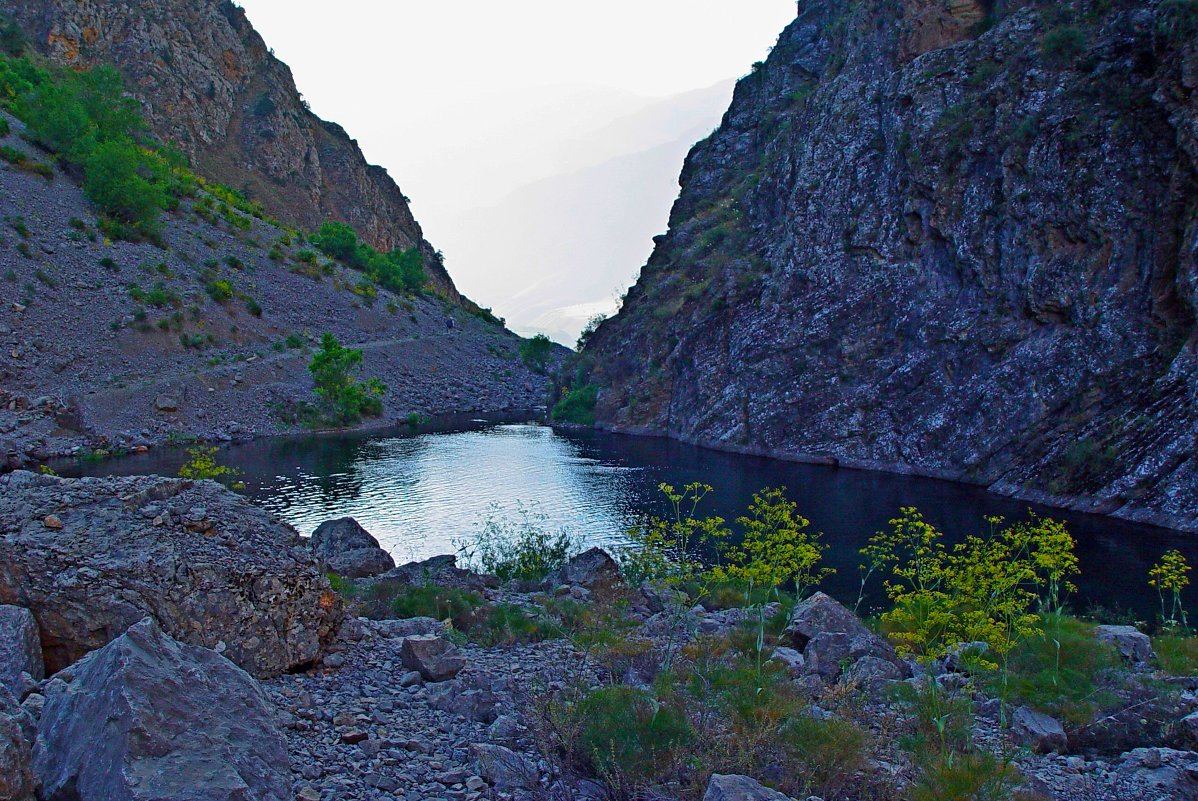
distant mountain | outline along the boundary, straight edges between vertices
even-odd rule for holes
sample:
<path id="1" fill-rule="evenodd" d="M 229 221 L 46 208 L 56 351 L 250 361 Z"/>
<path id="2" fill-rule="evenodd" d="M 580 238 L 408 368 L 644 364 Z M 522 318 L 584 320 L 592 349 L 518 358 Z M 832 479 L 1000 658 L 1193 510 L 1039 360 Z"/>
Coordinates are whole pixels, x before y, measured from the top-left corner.
<path id="1" fill-rule="evenodd" d="M 571 345 L 588 318 L 597 312 L 613 312 L 618 294 L 634 280 L 637 268 L 651 252 L 653 237 L 665 230 L 670 206 L 678 192 L 678 176 L 686 151 L 715 127 L 731 95 L 732 81 L 661 100 L 607 122 L 560 145 L 547 158 L 563 172 L 524 185 L 491 206 L 473 209 L 449 218 L 440 239 L 452 264 L 488 265 L 483 275 L 472 269 L 460 280 L 471 295 L 495 300 L 496 309 L 515 330 L 530 333 L 541 330 L 561 342 Z"/>

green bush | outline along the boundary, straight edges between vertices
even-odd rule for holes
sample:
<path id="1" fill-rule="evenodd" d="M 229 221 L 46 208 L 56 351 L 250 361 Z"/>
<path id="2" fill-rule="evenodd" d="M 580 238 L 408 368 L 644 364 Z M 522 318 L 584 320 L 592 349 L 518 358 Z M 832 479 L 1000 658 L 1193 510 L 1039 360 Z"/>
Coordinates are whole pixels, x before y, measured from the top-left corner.
<path id="1" fill-rule="evenodd" d="M 390 610 L 397 618 L 430 617 L 439 620 L 451 620 L 455 628 L 466 631 L 474 624 L 475 613 L 478 608 L 484 605 L 483 599 L 476 594 L 456 588 L 443 587 L 430 584 L 402 588 L 390 602 Z"/>
<path id="2" fill-rule="evenodd" d="M 374 378 L 359 383 L 351 374 L 360 367 L 363 357 L 362 351 L 343 347 L 334 335 L 326 332 L 322 337 L 321 350 L 316 353 L 308 366 L 315 382 L 315 393 L 322 399 L 331 419 L 337 424 L 350 424 L 356 422 L 363 416 L 376 416 L 382 412 L 382 398 L 386 392 L 385 384 Z"/>
<path id="3" fill-rule="evenodd" d="M 1041 45 L 1041 50 L 1051 63 L 1061 66 L 1069 65 L 1083 53 L 1086 45 L 1086 37 L 1083 31 L 1074 27 L 1066 26 L 1056 28 L 1050 31 L 1045 35 Z"/>
<path id="4" fill-rule="evenodd" d="M 422 290 L 426 280 L 423 255 L 417 249 L 403 250 L 397 249 L 385 254 L 358 240 L 357 232 L 344 222 L 326 221 L 311 239 L 312 243 L 326 255 L 354 269 L 365 273 L 374 281 L 384 288 L 397 293 L 415 293 Z"/>
<path id="5" fill-rule="evenodd" d="M 545 334 L 538 334 L 530 339 L 523 340 L 519 347 L 520 356 L 525 365 L 536 372 L 541 373 L 545 371 L 547 362 L 552 352 L 553 343 Z"/>
<path id="6" fill-rule="evenodd" d="M 584 386 L 572 389 L 568 389 L 552 409 L 551 416 L 553 420 L 581 425 L 593 425 L 595 421 L 595 415 L 594 411 L 597 400 L 598 388 L 589 384 Z"/>
<path id="7" fill-rule="evenodd" d="M 552 534 L 543 529 L 546 518 L 518 504 L 517 512 L 521 519 L 517 522 L 499 519 L 497 509 L 474 534 L 455 543 L 466 562 L 503 580 L 539 581 L 564 564 L 576 548 L 575 540 L 564 530 Z"/>
<path id="8" fill-rule="evenodd" d="M 627 686 L 613 686 L 592 691 L 574 707 L 573 712 L 578 724 L 578 735 L 573 745 L 576 755 L 588 765 L 594 773 L 618 785 L 629 786 L 652 783 L 669 771 L 679 756 L 679 751 L 693 740 L 694 732 L 685 715 L 680 710 L 661 704 L 647 691 Z"/>
<path id="9" fill-rule="evenodd" d="M 228 280 L 222 279 L 216 279 L 206 283 L 205 290 L 212 300 L 218 303 L 224 303 L 231 299 L 235 295 L 233 285 Z"/>

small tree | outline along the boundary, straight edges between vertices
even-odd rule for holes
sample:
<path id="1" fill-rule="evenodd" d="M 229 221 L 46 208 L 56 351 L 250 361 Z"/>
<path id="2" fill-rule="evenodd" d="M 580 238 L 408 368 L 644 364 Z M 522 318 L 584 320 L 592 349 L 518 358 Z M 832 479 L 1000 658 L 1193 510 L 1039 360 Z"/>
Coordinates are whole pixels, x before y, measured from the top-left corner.
<path id="1" fill-rule="evenodd" d="M 1174 627 L 1180 623 L 1183 628 L 1188 628 L 1187 617 L 1181 601 L 1181 591 L 1189 584 L 1188 573 L 1191 569 L 1186 559 L 1177 549 L 1167 551 L 1149 571 L 1149 585 L 1157 589 L 1161 604 L 1161 617 L 1167 626 Z M 1165 598 L 1167 592 L 1172 598 L 1171 608 L 1167 619 L 1165 615 L 1166 604 Z"/>
<path id="2" fill-rule="evenodd" d="M 308 368 L 315 381 L 315 392 L 324 402 L 335 422 L 342 424 L 350 424 L 358 421 L 363 415 L 376 416 L 382 412 L 382 398 L 387 390 L 386 386 L 375 377 L 361 383 L 352 375 L 360 367 L 363 357 L 362 351 L 343 347 L 333 334 L 325 332 L 321 341 L 321 348 L 314 356 Z"/>
<path id="3" fill-rule="evenodd" d="M 245 487 L 243 482 L 234 479 L 242 473 L 238 469 L 224 465 L 220 465 L 216 460 L 217 448 L 213 446 L 199 446 L 188 449 L 188 460 L 179 468 L 178 475 L 183 478 L 198 480 L 214 480 L 226 485 L 232 489 L 239 490 Z"/>
<path id="4" fill-rule="evenodd" d="M 521 358 L 526 366 L 537 372 L 544 372 L 549 357 L 552 351 L 553 342 L 544 334 L 538 334 L 533 337 L 521 342 L 519 350 Z"/>

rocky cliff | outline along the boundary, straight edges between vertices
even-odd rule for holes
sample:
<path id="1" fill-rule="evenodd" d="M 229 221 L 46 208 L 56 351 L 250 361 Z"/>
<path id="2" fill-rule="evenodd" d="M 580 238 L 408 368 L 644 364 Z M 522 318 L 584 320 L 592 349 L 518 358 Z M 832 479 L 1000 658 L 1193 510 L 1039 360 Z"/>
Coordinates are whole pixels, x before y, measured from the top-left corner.
<path id="1" fill-rule="evenodd" d="M 312 231 L 327 217 L 352 224 L 369 243 L 381 250 L 418 247 L 424 254 L 428 273 L 438 290 L 458 300 L 457 292 L 436 251 L 426 242 L 405 197 L 385 169 L 368 164 L 358 146 L 339 125 L 319 119 L 308 108 L 296 88 L 290 69 L 273 55 L 240 8 L 228 0 L 120 0 L 116 2 L 66 2 L 62 0 L 19 0 L 5 4 L 5 10 L 20 23 L 38 49 L 55 61 L 72 66 L 116 65 L 140 101 L 157 136 L 180 145 L 200 174 L 240 190 L 284 222 Z"/>
<path id="2" fill-rule="evenodd" d="M 597 417 L 611 427 L 659 433 L 715 446 L 966 480 L 1012 494 L 1198 531 L 1198 337 L 1194 328 L 1198 291 L 1198 4 L 1194 0 L 988 3 L 977 0 L 806 0 L 768 58 L 741 81 L 721 127 L 688 156 L 670 226 L 617 315 L 594 334 L 585 355 L 600 391 Z"/>

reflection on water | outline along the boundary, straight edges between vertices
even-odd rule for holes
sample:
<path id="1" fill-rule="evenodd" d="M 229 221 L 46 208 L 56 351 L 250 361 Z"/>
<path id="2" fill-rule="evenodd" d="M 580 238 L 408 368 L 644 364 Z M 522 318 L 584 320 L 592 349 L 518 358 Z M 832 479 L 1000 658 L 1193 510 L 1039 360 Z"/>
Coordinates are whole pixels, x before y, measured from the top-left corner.
<path id="1" fill-rule="evenodd" d="M 954 537 L 977 531 L 983 515 L 998 514 L 1013 519 L 1026 514 L 1028 504 L 995 496 L 979 488 L 927 479 L 799 464 L 705 450 L 666 440 L 586 432 L 556 432 L 545 426 L 464 419 L 449 421 L 446 430 L 378 436 L 305 437 L 263 440 L 226 449 L 220 459 L 243 470 L 249 497 L 307 534 L 325 519 L 349 515 L 358 519 L 400 562 L 454 551 L 454 540 L 478 528 L 490 515 L 516 521 L 520 502 L 545 516 L 548 529 L 566 528 L 590 544 L 613 544 L 645 511 L 662 512 L 657 483 L 708 482 L 718 490 L 708 510 L 731 520 L 743 513 L 753 492 L 766 486 L 784 486 L 830 547 L 826 561 L 839 572 L 824 587 L 843 599 L 857 597 L 859 548 L 904 505 L 918 506 L 932 523 Z M 1078 540 L 1083 574 L 1079 607 L 1092 602 L 1135 609 L 1143 617 L 1152 615 L 1155 599 L 1146 584 L 1148 567 L 1168 548 L 1179 547 L 1193 563 L 1198 563 L 1198 542 L 1179 532 L 1035 506 L 1036 511 L 1066 519 Z M 148 473 L 175 474 L 183 455 L 166 449 L 97 465 L 69 466 L 63 474 Z"/>

